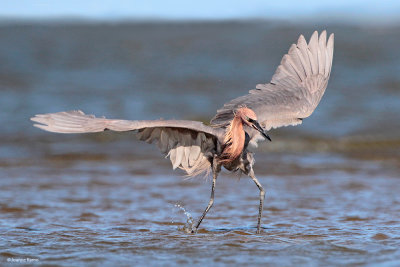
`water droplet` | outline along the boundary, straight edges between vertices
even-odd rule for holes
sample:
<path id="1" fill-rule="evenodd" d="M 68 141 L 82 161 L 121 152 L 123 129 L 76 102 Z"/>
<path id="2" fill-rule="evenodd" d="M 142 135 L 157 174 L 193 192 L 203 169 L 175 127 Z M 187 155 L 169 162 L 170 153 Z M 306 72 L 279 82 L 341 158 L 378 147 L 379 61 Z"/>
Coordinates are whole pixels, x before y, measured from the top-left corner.
<path id="1" fill-rule="evenodd" d="M 194 224 L 192 216 L 181 204 L 175 204 L 174 206 L 180 209 L 185 214 L 186 218 L 187 218 L 186 223 L 182 229 L 183 230 L 187 232 L 187 233 L 191 233 L 192 229 Z"/>

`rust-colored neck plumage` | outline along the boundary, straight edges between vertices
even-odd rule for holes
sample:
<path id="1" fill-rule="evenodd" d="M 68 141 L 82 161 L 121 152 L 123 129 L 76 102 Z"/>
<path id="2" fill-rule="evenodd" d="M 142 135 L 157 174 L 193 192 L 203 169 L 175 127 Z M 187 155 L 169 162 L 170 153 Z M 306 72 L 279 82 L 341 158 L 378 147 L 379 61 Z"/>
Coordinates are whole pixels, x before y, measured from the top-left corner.
<path id="1" fill-rule="evenodd" d="M 242 119 L 239 114 L 235 114 L 235 116 L 228 127 L 224 139 L 224 143 L 225 147 L 222 153 L 221 158 L 221 163 L 227 163 L 231 162 L 241 155 L 244 147 L 245 139 L 245 132 L 244 132 Z"/>

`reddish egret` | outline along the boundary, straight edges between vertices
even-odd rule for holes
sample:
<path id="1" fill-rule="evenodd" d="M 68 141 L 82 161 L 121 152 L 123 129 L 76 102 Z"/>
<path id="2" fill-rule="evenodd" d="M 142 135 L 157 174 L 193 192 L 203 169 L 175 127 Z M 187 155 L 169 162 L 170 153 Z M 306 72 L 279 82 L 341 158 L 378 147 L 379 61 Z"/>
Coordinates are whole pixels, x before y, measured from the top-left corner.
<path id="1" fill-rule="evenodd" d="M 150 143 L 157 142 L 160 150 L 170 158 L 174 169 L 179 168 L 185 171 L 188 176 L 195 176 L 203 172 L 212 171 L 213 178 L 212 183 L 211 195 L 208 205 L 191 232 L 196 232 L 199 226 L 214 202 L 214 195 L 217 177 L 222 167 L 230 171 L 239 171 L 249 176 L 255 183 L 259 190 L 259 208 L 257 226 L 257 233 L 260 233 L 265 190 L 256 177 L 253 168 L 254 161 L 253 154 L 247 150 L 249 145 L 256 146 L 258 141 L 267 139 L 272 141 L 266 132 L 271 129 L 284 126 L 301 124 L 303 119 L 310 116 L 320 101 L 326 89 L 330 75 L 333 55 L 334 37 L 332 33 L 326 41 L 326 30 L 318 36 L 318 32 L 314 32 L 308 44 L 303 36 L 299 37 L 297 44 L 292 44 L 288 52 L 283 58 L 274 75 L 269 83 L 259 84 L 246 95 L 237 98 L 225 104 L 217 113 L 209 126 L 197 121 L 181 120 L 124 120 L 97 118 L 92 115 L 87 115 L 80 111 L 71 111 L 37 115 L 31 119 L 36 122 L 35 126 L 47 131 L 61 133 L 86 133 L 99 132 L 107 130 L 116 131 L 136 131 L 139 139 Z"/>

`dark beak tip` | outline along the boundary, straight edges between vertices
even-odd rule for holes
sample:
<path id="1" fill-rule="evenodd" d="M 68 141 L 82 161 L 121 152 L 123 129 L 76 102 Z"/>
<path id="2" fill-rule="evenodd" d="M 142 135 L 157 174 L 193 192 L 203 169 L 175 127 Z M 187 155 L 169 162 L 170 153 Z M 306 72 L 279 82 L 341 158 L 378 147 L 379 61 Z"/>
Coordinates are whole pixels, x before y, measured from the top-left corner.
<path id="1" fill-rule="evenodd" d="M 272 140 L 269 136 L 260 125 L 258 122 L 254 122 L 253 127 L 257 130 L 267 139 L 271 142 L 272 142 Z"/>
<path id="2" fill-rule="evenodd" d="M 265 134 L 265 136 L 271 143 L 272 141 L 272 140 L 269 135 Z"/>

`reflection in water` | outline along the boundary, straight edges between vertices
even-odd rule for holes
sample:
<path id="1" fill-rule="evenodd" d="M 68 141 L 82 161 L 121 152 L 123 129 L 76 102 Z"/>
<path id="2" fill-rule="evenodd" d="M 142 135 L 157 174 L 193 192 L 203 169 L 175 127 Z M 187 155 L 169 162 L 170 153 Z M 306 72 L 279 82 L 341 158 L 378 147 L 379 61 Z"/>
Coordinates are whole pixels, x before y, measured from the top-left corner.
<path id="1" fill-rule="evenodd" d="M 284 25 L 267 22 L 237 23 L 151 24 L 81 25 L 1 25 L 0 30 L 0 122 L 3 126 L 0 137 L 0 266 L 8 258 L 24 258 L 39 259 L 41 264 L 54 265 L 204 265 L 212 262 L 216 265 L 360 265 L 373 264 L 400 265 L 399 175 L 400 171 L 399 70 L 399 27 L 362 28 L 345 25 L 332 25 L 326 28 L 335 34 L 335 55 L 332 76 L 326 93 L 315 113 L 300 126 L 270 131 L 273 142 L 261 145 L 257 152 L 255 169 L 258 177 L 267 190 L 262 233 L 255 235 L 259 191 L 249 179 L 225 173 L 217 181 L 215 202 L 197 234 L 189 234 L 194 219 L 199 217 L 208 203 L 211 185 L 209 179 L 184 179 L 181 173 L 172 171 L 169 161 L 162 158 L 156 147 L 138 142 L 132 133 L 109 133 L 81 135 L 56 135 L 35 130 L 28 119 L 34 114 L 79 109 L 101 116 L 132 119 L 177 118 L 208 120 L 224 102 L 269 79 L 283 54 L 300 33 L 308 35 L 316 28 L 310 26 Z M 177 209 L 180 215 L 170 220 Z"/>

